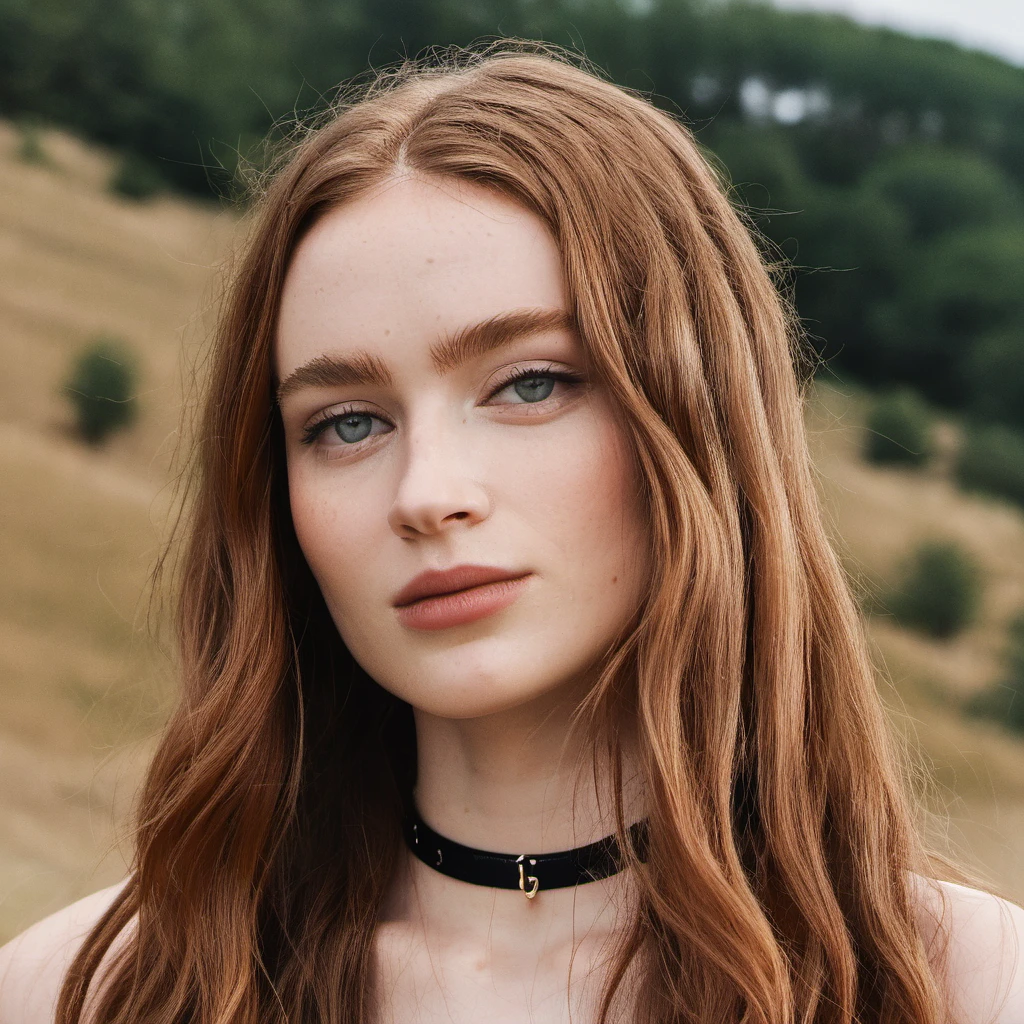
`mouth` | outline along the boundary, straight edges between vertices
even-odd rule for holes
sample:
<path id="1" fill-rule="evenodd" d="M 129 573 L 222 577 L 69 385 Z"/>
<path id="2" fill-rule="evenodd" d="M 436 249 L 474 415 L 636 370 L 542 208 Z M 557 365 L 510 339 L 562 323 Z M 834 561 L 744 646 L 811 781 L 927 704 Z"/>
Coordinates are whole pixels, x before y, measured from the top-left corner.
<path id="1" fill-rule="evenodd" d="M 406 627 L 421 630 L 437 630 L 470 623 L 496 613 L 512 604 L 518 597 L 533 574 L 482 566 L 459 566 L 445 571 L 428 571 L 413 579 L 395 598 L 393 603 L 400 622 Z"/>

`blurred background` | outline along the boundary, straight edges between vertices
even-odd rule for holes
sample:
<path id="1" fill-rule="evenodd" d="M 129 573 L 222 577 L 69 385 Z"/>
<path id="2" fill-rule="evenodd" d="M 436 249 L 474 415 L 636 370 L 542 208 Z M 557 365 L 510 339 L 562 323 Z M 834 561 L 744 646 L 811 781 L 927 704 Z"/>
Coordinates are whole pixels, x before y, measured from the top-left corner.
<path id="1" fill-rule="evenodd" d="M 833 534 L 868 618 L 881 692 L 911 758 L 930 836 L 1005 894 L 1024 902 L 1024 36 L 1019 11 L 1003 1 L 787 0 L 782 4 L 679 0 L 0 0 L 0 744 L 0 943 L 46 913 L 122 876 L 130 842 L 127 812 L 175 691 L 173 661 L 147 581 L 169 529 L 181 408 L 215 314 L 224 261 L 239 236 L 245 180 L 267 159 L 262 141 L 328 101 L 337 82 L 424 48 L 500 34 L 542 38 L 583 52 L 616 81 L 642 90 L 683 118 L 731 180 L 735 198 L 763 234 L 770 260 L 788 259 L 797 307 L 820 360 L 807 411 L 820 487 Z"/>

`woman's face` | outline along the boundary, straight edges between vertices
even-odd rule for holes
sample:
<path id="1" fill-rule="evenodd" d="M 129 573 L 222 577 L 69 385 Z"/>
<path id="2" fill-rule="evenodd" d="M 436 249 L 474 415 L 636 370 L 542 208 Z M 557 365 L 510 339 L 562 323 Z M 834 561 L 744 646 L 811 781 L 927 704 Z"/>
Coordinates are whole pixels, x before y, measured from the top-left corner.
<path id="1" fill-rule="evenodd" d="M 559 250 L 541 219 L 490 190 L 449 179 L 402 178 L 323 216 L 300 243 L 284 283 L 275 363 L 286 439 L 290 503 L 298 540 L 344 642 L 364 669 L 385 688 L 425 713 L 462 719 L 503 711 L 590 683 L 602 656 L 632 618 L 647 580 L 646 549 L 635 473 L 618 411 L 588 371 L 585 349 L 569 323 Z"/>

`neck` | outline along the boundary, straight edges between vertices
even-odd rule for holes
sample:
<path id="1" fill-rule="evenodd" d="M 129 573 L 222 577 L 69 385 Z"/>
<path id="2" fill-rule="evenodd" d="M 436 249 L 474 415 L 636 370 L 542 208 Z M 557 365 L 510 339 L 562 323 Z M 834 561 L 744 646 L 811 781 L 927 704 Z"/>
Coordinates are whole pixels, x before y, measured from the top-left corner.
<path id="1" fill-rule="evenodd" d="M 607 765 L 595 765 L 592 752 L 568 743 L 568 717 L 551 715 L 541 722 L 517 709 L 504 715 L 472 720 L 450 720 L 417 713 L 418 781 L 415 796 L 419 812 L 437 832 L 466 845 L 499 851 L 525 849 L 541 853 L 565 849 L 598 839 L 614 829 L 614 802 Z"/>
<path id="2" fill-rule="evenodd" d="M 616 831 L 612 766 L 597 761 L 588 743 L 573 741 L 570 718 L 575 702 L 550 699 L 541 706 L 531 705 L 476 719 L 446 719 L 415 711 L 419 772 L 414 801 L 421 816 L 439 834 L 464 845 L 500 853 L 527 851 L 540 854 L 558 852 L 591 843 Z M 607 931 L 629 889 L 625 873 L 574 888 L 551 890 L 528 902 L 519 891 L 499 890 L 450 879 L 410 856 L 396 885 L 388 917 L 417 922 L 430 934 L 469 937 L 476 928 L 492 943 L 506 934 L 512 943 L 543 935 L 545 942 L 562 942 L 584 929 Z M 643 808 L 628 747 L 623 753 L 623 809 L 627 825 L 643 816 Z"/>

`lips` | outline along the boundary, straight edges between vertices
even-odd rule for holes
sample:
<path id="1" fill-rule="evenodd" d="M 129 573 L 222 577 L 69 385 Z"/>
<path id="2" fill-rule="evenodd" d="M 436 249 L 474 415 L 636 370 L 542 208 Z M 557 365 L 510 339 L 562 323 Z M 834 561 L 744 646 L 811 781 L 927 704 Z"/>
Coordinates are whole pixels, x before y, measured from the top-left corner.
<path id="1" fill-rule="evenodd" d="M 393 598 L 393 606 L 397 608 L 406 607 L 424 599 L 445 595 L 488 584 L 523 578 L 527 573 L 489 566 L 471 565 L 459 565 L 446 570 L 428 570 L 415 577 Z"/>
<path id="2" fill-rule="evenodd" d="M 518 573 L 494 567 L 465 565 L 442 571 L 428 571 L 413 579 L 394 599 L 395 614 L 403 628 L 419 631 L 436 631 L 469 625 L 493 616 L 514 604 L 529 584 L 532 573 Z"/>

